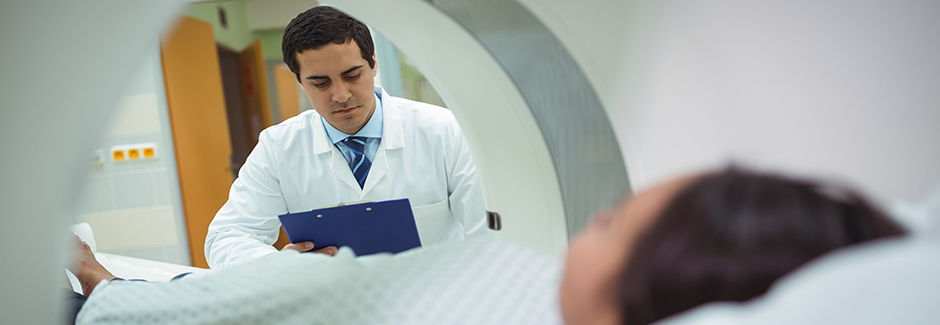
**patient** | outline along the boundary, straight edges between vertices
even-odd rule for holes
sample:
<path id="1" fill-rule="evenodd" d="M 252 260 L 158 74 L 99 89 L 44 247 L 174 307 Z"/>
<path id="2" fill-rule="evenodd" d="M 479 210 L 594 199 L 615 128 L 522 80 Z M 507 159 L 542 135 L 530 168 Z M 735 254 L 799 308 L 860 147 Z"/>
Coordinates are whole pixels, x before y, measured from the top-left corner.
<path id="1" fill-rule="evenodd" d="M 669 181 L 623 202 L 616 210 L 599 214 L 583 233 L 571 242 L 564 272 L 559 282 L 554 262 L 511 243 L 486 238 L 410 251 L 394 256 L 356 258 L 345 248 L 335 258 L 296 253 L 275 254 L 264 262 L 250 262 L 177 283 L 116 283 L 113 276 L 95 262 L 88 247 L 79 247 L 72 271 L 79 277 L 88 300 L 78 317 L 92 323 L 108 320 L 116 323 L 141 322 L 141 313 L 153 322 L 370 323 L 528 323 L 607 324 L 648 324 L 710 301 L 744 301 L 763 294 L 775 280 L 805 263 L 831 250 L 876 238 L 903 235 L 902 229 L 854 192 L 810 182 L 730 168 L 721 171 Z M 169 300 L 165 306 L 154 307 L 153 300 L 120 310 L 112 305 L 130 303 L 131 298 L 154 296 Z M 274 279 L 287 270 L 309 270 L 309 264 L 297 268 L 297 263 L 309 263 L 318 275 Z M 192 294 L 206 295 L 185 304 L 173 305 L 173 298 Z M 260 306 L 275 299 L 272 307 Z M 106 283 L 103 293 L 95 288 Z"/>
<path id="2" fill-rule="evenodd" d="M 723 171 L 672 181 L 640 194 L 625 203 L 615 211 L 597 216 L 592 224 L 570 246 L 566 271 L 560 294 L 562 313 L 567 324 L 648 324 L 710 301 L 744 301 L 764 293 L 774 281 L 808 261 L 837 248 L 876 238 L 901 235 L 903 230 L 859 195 L 851 191 L 810 182 L 728 168 Z"/>

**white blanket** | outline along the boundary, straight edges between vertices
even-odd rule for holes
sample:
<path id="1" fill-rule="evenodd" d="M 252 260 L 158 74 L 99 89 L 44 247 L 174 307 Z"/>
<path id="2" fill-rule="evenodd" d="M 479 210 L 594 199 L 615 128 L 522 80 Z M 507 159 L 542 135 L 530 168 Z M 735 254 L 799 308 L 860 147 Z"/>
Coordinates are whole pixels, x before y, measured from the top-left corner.
<path id="1" fill-rule="evenodd" d="M 411 251 L 396 255 L 376 255 L 357 258 L 349 248 L 342 248 L 336 256 L 284 252 L 246 263 L 169 283 L 149 283 L 126 281 L 103 282 L 95 289 L 78 315 L 77 324 L 182 324 L 205 323 L 230 324 L 562 324 L 556 303 L 560 268 L 558 262 L 517 245 L 492 238 L 479 238 Z"/>

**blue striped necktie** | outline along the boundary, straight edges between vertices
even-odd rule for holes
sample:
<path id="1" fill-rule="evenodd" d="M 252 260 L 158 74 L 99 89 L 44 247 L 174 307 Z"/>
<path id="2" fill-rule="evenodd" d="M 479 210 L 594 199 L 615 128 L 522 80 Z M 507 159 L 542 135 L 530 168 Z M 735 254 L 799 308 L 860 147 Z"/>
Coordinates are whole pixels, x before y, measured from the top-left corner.
<path id="1" fill-rule="evenodd" d="M 366 137 L 357 137 L 351 136 L 341 141 L 353 152 L 353 159 L 349 163 L 350 168 L 352 171 L 354 176 L 361 188 L 363 187 L 371 166 L 371 163 L 368 158 L 364 156 L 364 149 Z"/>

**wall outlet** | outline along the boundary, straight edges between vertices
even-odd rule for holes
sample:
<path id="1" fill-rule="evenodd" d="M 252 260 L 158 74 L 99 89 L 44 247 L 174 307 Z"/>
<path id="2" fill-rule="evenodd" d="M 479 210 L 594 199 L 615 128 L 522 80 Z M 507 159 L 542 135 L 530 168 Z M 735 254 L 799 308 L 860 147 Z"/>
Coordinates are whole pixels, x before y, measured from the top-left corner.
<path id="1" fill-rule="evenodd" d="M 120 161 L 124 161 L 126 159 L 126 155 L 124 150 L 120 149 L 115 149 L 113 146 L 111 150 L 112 154 L 112 160 L 116 162 Z"/>
<path id="2" fill-rule="evenodd" d="M 156 143 L 142 143 L 138 144 L 120 145 L 111 147 L 111 153 L 112 161 L 117 162 L 140 161 L 157 159 L 157 147 Z"/>

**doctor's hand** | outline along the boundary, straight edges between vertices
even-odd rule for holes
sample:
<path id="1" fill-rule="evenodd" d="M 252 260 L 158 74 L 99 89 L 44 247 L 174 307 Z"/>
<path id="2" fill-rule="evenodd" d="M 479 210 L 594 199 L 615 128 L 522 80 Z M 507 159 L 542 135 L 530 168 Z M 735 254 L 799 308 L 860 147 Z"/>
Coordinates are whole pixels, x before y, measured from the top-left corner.
<path id="1" fill-rule="evenodd" d="M 280 251 L 289 250 L 295 250 L 301 252 L 306 252 L 311 250 L 314 246 L 313 242 L 308 241 L 306 242 L 291 243 L 284 246 Z M 329 246 L 310 252 L 324 254 L 333 256 L 337 253 L 338 249 L 334 246 Z"/>

